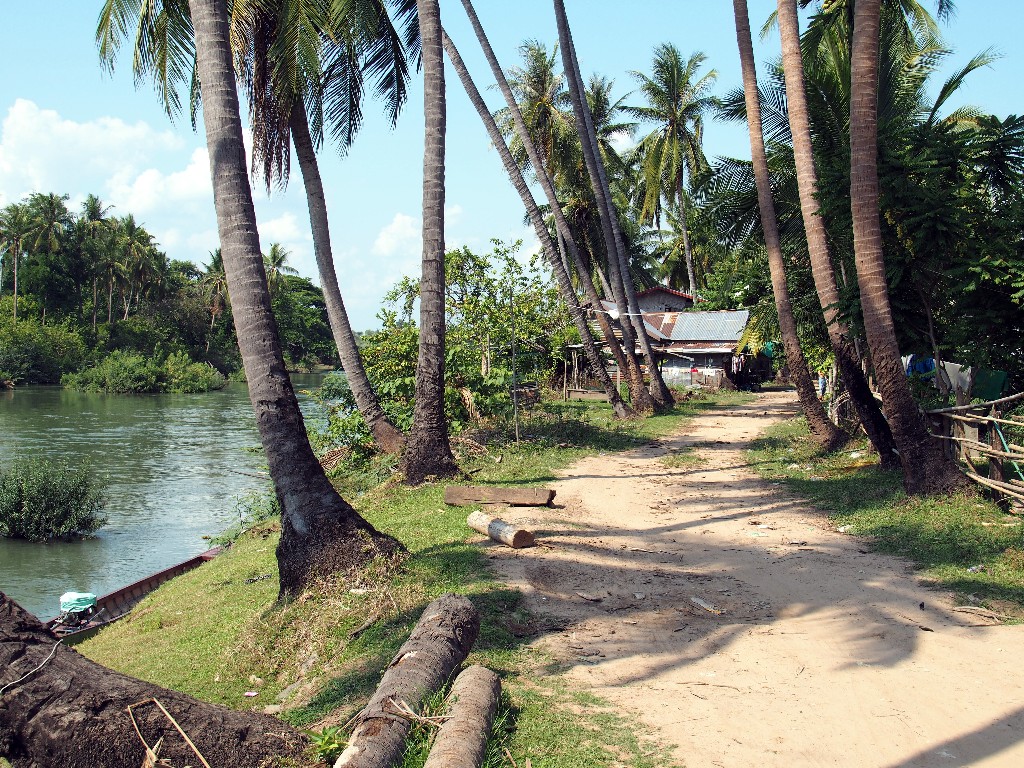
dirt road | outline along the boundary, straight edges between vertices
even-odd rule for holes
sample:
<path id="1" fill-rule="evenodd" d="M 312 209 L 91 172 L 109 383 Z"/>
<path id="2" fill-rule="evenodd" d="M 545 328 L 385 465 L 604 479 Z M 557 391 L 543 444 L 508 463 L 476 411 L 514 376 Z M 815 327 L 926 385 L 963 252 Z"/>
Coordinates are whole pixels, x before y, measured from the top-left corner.
<path id="1" fill-rule="evenodd" d="M 688 767 L 832 766 L 900 768 L 946 766 L 1024 766 L 1024 627 L 987 626 L 985 620 L 953 611 L 950 596 L 919 583 L 906 561 L 868 552 L 865 542 L 831 529 L 826 517 L 775 485 L 756 477 L 745 464 L 743 450 L 768 424 L 797 411 L 792 393 L 771 393 L 746 406 L 706 412 L 682 434 L 629 454 L 595 456 L 574 465 L 556 485 L 559 509 L 510 515 L 536 529 L 546 546 L 515 552 L 492 545 L 493 562 L 502 578 L 525 591 L 529 607 L 564 624 L 564 631 L 546 633 L 536 642 L 565 662 L 571 684 L 606 698 L 646 722 Z M 695 443 L 703 463 L 670 469 L 663 457 Z"/>

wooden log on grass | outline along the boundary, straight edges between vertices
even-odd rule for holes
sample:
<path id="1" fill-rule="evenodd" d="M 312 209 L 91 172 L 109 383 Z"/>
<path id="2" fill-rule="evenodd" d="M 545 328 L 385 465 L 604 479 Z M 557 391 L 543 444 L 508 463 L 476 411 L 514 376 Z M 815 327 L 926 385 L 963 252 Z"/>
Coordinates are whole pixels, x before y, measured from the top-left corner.
<path id="1" fill-rule="evenodd" d="M 476 511 L 467 516 L 467 525 L 474 530 L 508 546 L 515 549 L 532 546 L 535 542 L 534 534 L 529 530 L 518 528 L 496 517 L 490 516 L 480 511 Z"/>
<path id="2" fill-rule="evenodd" d="M 464 670 L 456 679 L 449 695 L 450 705 L 446 722 L 441 726 L 423 768 L 479 768 L 485 756 L 486 746 L 498 705 L 501 687 L 499 677 L 492 671 L 477 664 Z"/>
<path id="3" fill-rule="evenodd" d="M 376 691 L 365 708 L 354 720 L 354 728 L 347 747 L 335 763 L 335 768 L 388 768 L 400 760 L 411 725 L 409 713 L 417 710 L 425 699 L 444 685 L 468 654 L 479 633 L 480 618 L 476 609 L 464 595 L 446 594 L 429 604 L 408 639 L 388 666 Z"/>
<path id="4" fill-rule="evenodd" d="M 176 766 L 209 764 L 218 768 L 250 768 L 280 757 L 282 762 L 301 764 L 309 740 L 299 731 L 273 717 L 202 702 L 195 698 L 107 669 L 62 644 L 42 623 L 0 592 L 0 754 L 16 766 L 60 766 L 64 768 L 139 768 L 147 756 L 147 746 L 155 749 L 159 741 L 159 756 Z"/>
<path id="5" fill-rule="evenodd" d="M 512 506 L 549 506 L 554 498 L 556 492 L 552 489 L 536 488 L 516 488 L 484 486 L 450 486 L 445 489 L 445 503 L 453 506 L 495 503 L 503 503 Z"/>

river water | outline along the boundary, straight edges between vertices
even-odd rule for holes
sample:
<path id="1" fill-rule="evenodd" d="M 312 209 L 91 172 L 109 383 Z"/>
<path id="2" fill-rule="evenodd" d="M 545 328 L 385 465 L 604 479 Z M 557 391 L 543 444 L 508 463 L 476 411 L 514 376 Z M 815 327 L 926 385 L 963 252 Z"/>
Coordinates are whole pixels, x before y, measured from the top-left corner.
<path id="1" fill-rule="evenodd" d="M 221 391 L 191 395 L 105 395 L 74 392 L 54 387 L 29 387 L 0 392 L 0 464 L 21 456 L 68 460 L 73 465 L 87 464 L 108 482 L 105 511 L 109 521 L 93 538 L 41 544 L 0 538 L 0 590 L 43 619 L 57 614 L 60 595 L 67 590 L 104 594 L 209 549 L 210 543 L 202 537 L 216 535 L 238 522 L 240 497 L 270 488 L 246 385 L 232 382 Z M 292 375 L 295 391 L 319 385 L 322 375 Z M 307 417 L 316 418 L 316 405 L 300 393 L 300 402 Z"/>

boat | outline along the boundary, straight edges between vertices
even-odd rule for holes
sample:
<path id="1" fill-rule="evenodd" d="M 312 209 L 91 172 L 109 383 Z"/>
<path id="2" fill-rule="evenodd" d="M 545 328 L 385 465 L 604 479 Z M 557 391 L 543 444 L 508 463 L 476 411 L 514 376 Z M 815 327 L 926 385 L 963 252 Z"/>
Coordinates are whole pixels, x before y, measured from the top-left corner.
<path id="1" fill-rule="evenodd" d="M 95 599 L 95 604 L 87 610 L 62 614 L 46 622 L 46 626 L 59 638 L 67 644 L 74 644 L 95 635 L 100 629 L 124 617 L 146 596 L 162 584 L 205 563 L 222 553 L 223 547 L 215 547 L 196 556 L 152 574 L 119 589 Z"/>

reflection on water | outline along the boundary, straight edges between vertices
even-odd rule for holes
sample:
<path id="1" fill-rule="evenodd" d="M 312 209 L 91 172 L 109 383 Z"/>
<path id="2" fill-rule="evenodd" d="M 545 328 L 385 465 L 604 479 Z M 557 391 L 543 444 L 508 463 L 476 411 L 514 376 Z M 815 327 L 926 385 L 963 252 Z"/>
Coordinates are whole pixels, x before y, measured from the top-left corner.
<path id="1" fill-rule="evenodd" d="M 258 438 L 245 384 L 231 383 L 222 391 L 192 395 L 102 395 L 73 392 L 54 387 L 33 387 L 0 392 L 0 464 L 21 455 L 63 459 L 75 465 L 86 463 L 108 481 L 106 513 L 110 519 L 94 538 L 79 541 L 38 544 L 0 538 L 0 589 L 42 618 L 57 614 L 59 594 L 69 590 L 105 593 L 208 549 L 203 535 L 216 535 L 238 519 L 237 499 L 247 493 L 269 488 Z M 296 390 L 317 385 L 323 377 L 292 375 Z M 304 412 L 316 408 L 300 394 Z"/>

